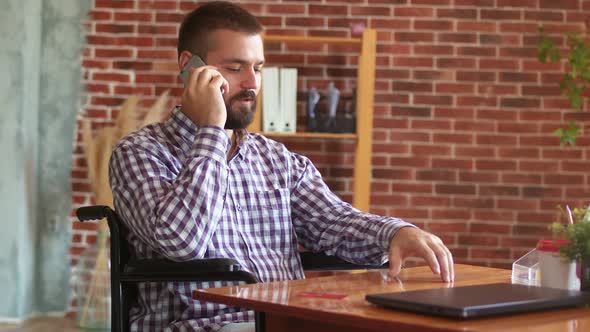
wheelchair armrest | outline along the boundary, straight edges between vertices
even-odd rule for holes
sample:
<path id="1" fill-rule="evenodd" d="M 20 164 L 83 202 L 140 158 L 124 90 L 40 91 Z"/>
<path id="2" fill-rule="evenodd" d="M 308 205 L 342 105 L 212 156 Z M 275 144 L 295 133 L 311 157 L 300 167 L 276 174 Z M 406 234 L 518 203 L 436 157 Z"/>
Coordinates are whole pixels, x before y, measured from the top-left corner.
<path id="1" fill-rule="evenodd" d="M 155 259 L 145 259 L 133 260 L 124 266 L 123 270 L 120 277 L 122 282 L 146 282 L 169 281 L 243 281 L 247 283 L 255 283 L 259 281 L 254 275 L 249 272 L 242 270 L 240 266 L 235 260 L 227 258 L 218 258 L 204 259 L 182 262 L 177 262 L 166 259 L 159 258 Z"/>
<path id="2" fill-rule="evenodd" d="M 81 207 L 76 210 L 76 214 L 77 218 L 81 221 L 98 220 L 109 217 L 112 211 L 108 206 L 98 205 L 92 206 L 85 206 Z"/>
<path id="3" fill-rule="evenodd" d="M 307 251 L 299 252 L 304 270 L 310 271 L 347 270 L 354 270 L 379 269 L 388 267 L 388 263 L 381 265 L 359 265 L 348 262 L 336 256 L 329 256 L 323 253 L 317 253 Z"/>

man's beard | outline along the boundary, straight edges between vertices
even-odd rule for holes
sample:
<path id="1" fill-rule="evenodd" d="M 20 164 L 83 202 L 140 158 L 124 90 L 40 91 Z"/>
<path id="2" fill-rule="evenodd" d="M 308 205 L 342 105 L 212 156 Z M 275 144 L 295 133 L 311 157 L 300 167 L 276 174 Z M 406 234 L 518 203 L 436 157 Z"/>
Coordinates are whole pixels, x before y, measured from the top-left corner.
<path id="1" fill-rule="evenodd" d="M 243 129 L 247 127 L 253 120 L 256 109 L 256 93 L 252 90 L 242 90 L 231 97 L 226 103 L 227 117 L 224 129 Z M 245 105 L 239 106 L 233 106 L 233 104 L 237 102 L 243 98 L 251 98 L 252 100 L 249 107 Z"/>

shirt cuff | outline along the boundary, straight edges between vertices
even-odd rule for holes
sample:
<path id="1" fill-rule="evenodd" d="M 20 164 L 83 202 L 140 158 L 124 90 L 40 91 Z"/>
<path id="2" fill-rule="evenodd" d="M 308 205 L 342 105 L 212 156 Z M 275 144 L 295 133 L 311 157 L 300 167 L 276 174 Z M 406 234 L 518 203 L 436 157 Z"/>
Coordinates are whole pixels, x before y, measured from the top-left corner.
<path id="1" fill-rule="evenodd" d="M 377 235 L 377 239 L 378 243 L 384 252 L 387 253 L 389 252 L 389 247 L 392 240 L 395 235 L 401 228 L 408 227 L 416 227 L 415 225 L 411 224 L 400 219 L 395 218 L 394 222 L 387 223 L 384 227 L 381 228 Z"/>
<path id="2" fill-rule="evenodd" d="M 226 162 L 226 155 L 231 143 L 229 138 L 222 128 L 215 126 L 206 126 L 197 129 L 191 153 L 191 157 L 207 157 L 220 162 Z"/>

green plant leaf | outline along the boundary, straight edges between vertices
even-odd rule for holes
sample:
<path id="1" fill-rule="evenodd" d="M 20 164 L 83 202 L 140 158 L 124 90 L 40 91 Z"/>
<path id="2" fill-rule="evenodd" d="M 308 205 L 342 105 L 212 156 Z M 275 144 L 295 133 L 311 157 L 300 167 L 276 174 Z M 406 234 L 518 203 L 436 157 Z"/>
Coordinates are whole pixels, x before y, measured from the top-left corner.
<path id="1" fill-rule="evenodd" d="M 560 145 L 563 147 L 568 145 L 573 147 L 576 146 L 576 139 L 579 133 L 580 127 L 575 124 L 574 122 L 570 122 L 569 126 L 566 128 L 559 128 L 554 131 L 554 134 L 560 138 Z"/>

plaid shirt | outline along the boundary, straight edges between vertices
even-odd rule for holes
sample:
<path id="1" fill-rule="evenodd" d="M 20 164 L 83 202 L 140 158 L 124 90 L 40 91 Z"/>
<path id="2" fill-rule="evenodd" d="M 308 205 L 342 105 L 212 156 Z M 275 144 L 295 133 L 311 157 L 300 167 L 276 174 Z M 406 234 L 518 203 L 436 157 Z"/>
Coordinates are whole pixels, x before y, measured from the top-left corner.
<path id="1" fill-rule="evenodd" d="M 147 126 L 123 139 L 114 150 L 110 164 L 110 183 L 113 191 L 115 208 L 130 231 L 129 241 L 137 258 L 165 257 L 177 261 L 187 261 L 204 258 L 225 257 L 236 259 L 244 269 L 254 273 L 264 282 L 305 278 L 298 252 L 298 243 L 308 250 L 339 256 L 348 261 L 360 264 L 380 264 L 386 262 L 389 241 L 398 229 L 410 225 L 399 219 L 362 213 L 340 199 L 330 191 L 309 159 L 289 151 L 281 144 L 258 134 L 246 133 L 240 138 L 235 156 L 228 161 L 226 155 L 231 144 L 224 130 L 218 127 L 197 127 L 176 107 L 166 122 Z M 169 283 L 140 283 L 138 304 L 130 313 L 132 331 L 188 331 L 215 330 L 230 322 L 253 321 L 253 313 L 222 305 L 191 300 L 191 291 L 196 288 L 219 287 L 224 283 L 169 282 Z"/>

